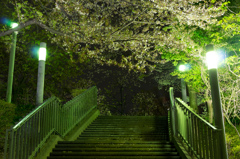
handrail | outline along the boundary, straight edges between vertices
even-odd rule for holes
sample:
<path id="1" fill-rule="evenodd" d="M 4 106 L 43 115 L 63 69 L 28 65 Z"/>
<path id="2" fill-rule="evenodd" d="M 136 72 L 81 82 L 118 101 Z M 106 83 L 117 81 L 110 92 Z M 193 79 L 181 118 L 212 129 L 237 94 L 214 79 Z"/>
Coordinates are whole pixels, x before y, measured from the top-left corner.
<path id="1" fill-rule="evenodd" d="M 41 147 L 49 137 L 51 134 L 56 133 L 62 137 L 63 137 L 77 124 L 93 109 L 96 108 L 97 102 L 97 87 L 92 87 L 81 94 L 77 96 L 67 103 L 62 105 L 56 97 L 52 97 L 46 101 L 30 113 L 14 126 L 10 129 L 6 131 L 6 135 L 4 155 L 4 159 L 23 159 L 30 158 L 34 157 Z"/>
<path id="2" fill-rule="evenodd" d="M 181 103 L 180 104 L 180 106 L 185 106 L 182 108 L 187 108 L 189 112 L 193 114 L 199 118 L 199 120 L 200 120 L 205 124 L 212 128 L 213 130 L 217 130 L 217 128 L 212 125 L 200 116 L 192 110 L 190 106 L 189 106 L 183 101 L 179 98 L 176 98 L 177 102 Z"/>
<path id="3" fill-rule="evenodd" d="M 42 104 L 31 112 L 20 121 L 12 128 L 15 129 L 22 125 L 32 116 L 38 111 L 46 105 L 54 100 L 55 100 L 56 97 L 52 96 L 54 97 L 52 97 L 47 100 Z"/>
<path id="4" fill-rule="evenodd" d="M 91 87 L 93 88 L 90 88 L 86 91 L 77 96 L 72 100 L 63 105 L 62 109 L 61 110 L 62 114 L 61 118 L 65 119 L 60 127 L 58 127 L 58 131 L 64 136 L 82 120 L 90 111 L 96 107 L 97 103 L 97 88 L 95 87 Z"/>
<path id="5" fill-rule="evenodd" d="M 187 147 L 189 153 L 197 158 L 204 159 L 217 159 L 221 158 L 219 151 L 220 150 L 219 143 L 219 130 L 215 127 L 202 118 L 197 114 L 184 102 L 179 98 L 174 99 L 173 90 L 172 86 L 169 91 L 170 95 L 171 104 L 170 115 L 170 120 L 171 126 L 170 128 L 172 132 L 172 139 L 176 138 L 181 139 L 181 140 Z"/>

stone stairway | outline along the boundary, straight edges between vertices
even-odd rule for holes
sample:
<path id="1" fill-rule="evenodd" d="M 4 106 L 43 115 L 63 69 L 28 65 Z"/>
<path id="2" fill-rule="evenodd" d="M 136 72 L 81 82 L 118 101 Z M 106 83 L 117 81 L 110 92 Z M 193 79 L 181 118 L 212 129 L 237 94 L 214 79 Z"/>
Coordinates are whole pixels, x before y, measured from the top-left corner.
<path id="1" fill-rule="evenodd" d="M 51 153 L 48 159 L 77 159 L 109 158 L 114 159 L 123 158 L 125 159 L 130 158 L 134 158 L 138 159 L 142 158 L 149 159 L 153 158 L 168 159 L 181 159 L 173 144 L 169 142 L 168 127 L 167 117 L 136 116 L 99 116 L 93 123 L 89 125 L 87 129 L 80 135 L 76 141 L 59 141 Z"/>

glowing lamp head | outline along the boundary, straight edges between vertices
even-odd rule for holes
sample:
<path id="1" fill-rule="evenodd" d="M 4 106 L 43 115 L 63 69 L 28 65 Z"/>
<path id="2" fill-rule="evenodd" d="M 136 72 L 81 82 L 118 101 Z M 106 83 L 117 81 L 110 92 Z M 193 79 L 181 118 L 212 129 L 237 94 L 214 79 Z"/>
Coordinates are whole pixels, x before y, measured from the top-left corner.
<path id="1" fill-rule="evenodd" d="M 42 42 L 40 43 L 39 56 L 39 62 L 41 60 L 46 61 L 46 43 Z"/>
<path id="2" fill-rule="evenodd" d="M 206 57 L 208 68 L 209 69 L 217 68 L 218 62 L 218 56 L 216 52 L 215 51 L 211 51 L 207 53 L 206 56 Z"/>
<path id="3" fill-rule="evenodd" d="M 187 70 L 185 69 L 187 69 L 185 65 L 180 65 L 179 68 L 180 71 L 183 72 Z"/>
<path id="4" fill-rule="evenodd" d="M 206 50 L 207 52 L 206 57 L 208 68 L 209 70 L 215 68 L 217 68 L 218 62 L 218 56 L 216 52 L 214 51 L 213 46 L 214 45 L 208 45 L 207 47 L 206 45 Z"/>
<path id="5" fill-rule="evenodd" d="M 11 28 L 15 28 L 19 25 L 17 23 L 11 23 Z"/>

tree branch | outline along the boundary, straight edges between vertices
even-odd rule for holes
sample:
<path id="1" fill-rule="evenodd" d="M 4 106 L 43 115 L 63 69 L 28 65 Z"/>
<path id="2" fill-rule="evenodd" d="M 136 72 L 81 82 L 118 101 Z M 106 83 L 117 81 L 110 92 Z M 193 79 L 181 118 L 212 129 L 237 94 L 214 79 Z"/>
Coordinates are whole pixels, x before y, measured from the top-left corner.
<path id="1" fill-rule="evenodd" d="M 72 37 L 73 36 L 60 32 L 55 30 L 36 20 L 37 19 L 33 19 L 31 20 L 30 20 L 24 23 L 22 23 L 17 27 L 13 29 L 7 30 L 9 31 L 2 32 L 0 33 L 0 37 L 3 36 L 8 35 L 14 32 L 14 31 L 18 31 L 30 25 L 31 25 L 35 24 L 40 26 L 41 28 L 45 29 L 54 34 L 58 34 L 59 35 Z"/>

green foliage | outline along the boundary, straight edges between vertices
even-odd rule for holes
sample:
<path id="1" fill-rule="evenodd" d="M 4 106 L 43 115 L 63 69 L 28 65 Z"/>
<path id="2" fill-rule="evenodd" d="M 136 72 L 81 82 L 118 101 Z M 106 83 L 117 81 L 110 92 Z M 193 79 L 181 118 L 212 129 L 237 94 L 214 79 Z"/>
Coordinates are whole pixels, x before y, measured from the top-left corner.
<path id="1" fill-rule="evenodd" d="M 161 90 L 168 91 L 169 87 L 172 86 L 173 86 L 175 90 L 179 90 L 180 82 L 180 80 L 176 77 L 178 76 L 173 76 L 171 73 L 173 72 L 175 68 L 173 64 L 171 62 L 167 62 L 164 64 L 157 64 L 157 65 L 153 73 L 154 78 L 156 81 L 158 85 L 158 89 Z M 164 90 L 165 87 L 168 90 Z"/>
<path id="2" fill-rule="evenodd" d="M 14 116 L 13 123 L 15 123 L 19 121 L 29 113 L 35 108 L 37 107 L 34 105 L 29 104 L 25 105 L 20 104 L 22 105 L 17 105 L 17 107 L 16 107 Z"/>
<path id="3" fill-rule="evenodd" d="M 133 108 L 132 108 L 130 113 L 131 115 L 144 116 L 155 116 L 166 115 L 167 113 L 167 109 L 168 105 L 162 105 L 153 92 L 140 92 L 135 95 L 132 100 L 133 104 Z"/>
<path id="4" fill-rule="evenodd" d="M 225 125 L 225 129 L 227 144 L 228 151 L 229 157 L 229 159 L 239 159 L 240 157 L 240 138 L 237 134 L 233 127 L 231 126 L 226 122 Z M 240 131 L 240 125 L 237 126 L 238 131 Z"/>
<path id="5" fill-rule="evenodd" d="M 205 85 L 201 77 L 202 70 L 201 69 L 197 63 L 189 63 L 190 67 L 190 69 L 184 72 L 182 72 L 178 70 L 176 70 L 173 72 L 172 73 L 173 76 L 178 76 L 178 78 L 183 78 L 188 84 L 190 86 L 195 89 L 195 91 L 199 92 L 204 90 L 205 89 Z"/>
<path id="6" fill-rule="evenodd" d="M 75 97 L 87 90 L 88 89 L 73 89 L 71 93 L 73 98 L 74 97 Z"/>
<path id="7" fill-rule="evenodd" d="M 7 129 L 12 125 L 15 113 L 16 105 L 9 103 L 6 102 L 2 100 L 0 100 L 0 149 L 2 149 L 4 145 L 5 137 L 6 133 L 6 129 Z"/>
<path id="8" fill-rule="evenodd" d="M 211 41 L 212 39 L 210 38 L 211 32 L 209 31 L 198 28 L 199 29 L 197 29 L 194 31 L 193 32 L 191 38 L 195 43 L 199 44 L 199 46 L 203 47 L 212 42 Z"/>

